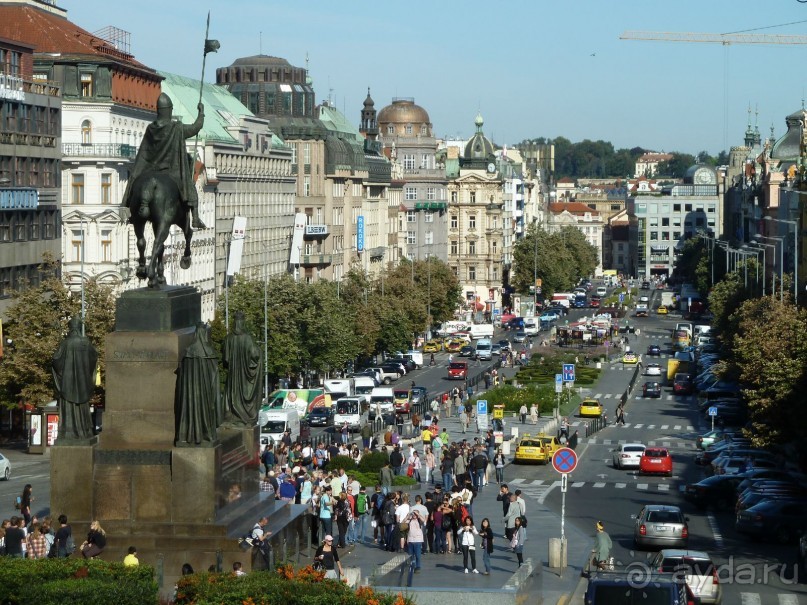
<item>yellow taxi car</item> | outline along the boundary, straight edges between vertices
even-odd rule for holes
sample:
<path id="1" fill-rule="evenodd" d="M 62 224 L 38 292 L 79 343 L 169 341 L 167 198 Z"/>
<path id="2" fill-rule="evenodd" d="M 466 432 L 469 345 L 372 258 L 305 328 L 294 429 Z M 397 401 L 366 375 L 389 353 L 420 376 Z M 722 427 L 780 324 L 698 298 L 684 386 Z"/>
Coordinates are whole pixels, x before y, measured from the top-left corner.
<path id="1" fill-rule="evenodd" d="M 668 313 L 668 308 L 665 306 L 659 306 L 656 311 L 658 315 L 667 315 Z"/>
<path id="2" fill-rule="evenodd" d="M 596 399 L 586 397 L 580 405 L 578 413 L 579 417 L 601 417 L 603 410 L 602 404 Z"/>
<path id="3" fill-rule="evenodd" d="M 423 353 L 434 353 L 442 351 L 442 345 L 440 341 L 434 340 L 430 340 L 425 343 L 423 347 Z"/>
<path id="4" fill-rule="evenodd" d="M 456 340 L 451 340 L 447 342 L 444 346 L 445 350 L 452 353 L 457 353 L 467 344 L 464 340 L 454 339 Z"/>
<path id="5" fill-rule="evenodd" d="M 551 437 L 544 435 L 537 435 L 523 434 L 515 450 L 514 463 L 537 462 L 546 464 L 550 461 L 553 453 L 560 445 L 556 437 Z M 552 444 L 557 442 L 557 447 Z"/>
<path id="6" fill-rule="evenodd" d="M 623 355 L 622 360 L 622 364 L 634 364 L 638 363 L 638 356 L 633 352 L 627 352 Z"/>

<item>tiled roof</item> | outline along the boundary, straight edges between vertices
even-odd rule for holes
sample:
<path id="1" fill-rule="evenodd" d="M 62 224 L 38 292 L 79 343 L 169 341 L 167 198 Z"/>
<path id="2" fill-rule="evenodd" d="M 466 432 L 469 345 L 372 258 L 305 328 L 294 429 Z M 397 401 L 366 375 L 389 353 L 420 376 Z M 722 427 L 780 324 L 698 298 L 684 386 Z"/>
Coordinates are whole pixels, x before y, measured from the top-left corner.
<path id="1" fill-rule="evenodd" d="M 568 203 L 550 203 L 549 208 L 550 212 L 558 214 L 567 211 L 575 215 L 588 213 L 593 216 L 598 216 L 599 213 L 585 204 L 578 202 L 570 202 Z"/>
<path id="2" fill-rule="evenodd" d="M 64 55 L 72 55 L 102 57 L 108 60 L 138 68 L 153 71 L 135 60 L 133 56 L 119 50 L 112 44 L 74 24 L 65 18 L 36 8 L 32 6 L 0 4 L 0 37 L 23 41 L 33 46 L 35 53 L 60 53 Z"/>
<path id="3" fill-rule="evenodd" d="M 575 183 L 574 179 L 572 179 L 569 177 L 564 177 L 558 180 L 557 179 L 557 184 L 573 184 Z"/>
<path id="4" fill-rule="evenodd" d="M 638 158 L 637 162 L 641 163 L 669 161 L 673 158 L 672 154 L 663 153 L 647 152 Z"/>

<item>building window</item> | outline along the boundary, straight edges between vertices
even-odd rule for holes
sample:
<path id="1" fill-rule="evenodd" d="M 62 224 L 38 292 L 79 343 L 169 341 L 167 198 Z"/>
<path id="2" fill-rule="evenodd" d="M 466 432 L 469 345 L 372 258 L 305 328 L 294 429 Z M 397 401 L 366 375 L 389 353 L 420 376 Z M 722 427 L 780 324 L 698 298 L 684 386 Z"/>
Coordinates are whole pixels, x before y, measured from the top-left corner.
<path id="1" fill-rule="evenodd" d="M 427 190 L 427 194 L 426 196 L 427 200 L 435 200 L 436 198 L 436 188 L 434 187 L 428 187 Z"/>
<path id="2" fill-rule="evenodd" d="M 311 147 L 310 143 L 305 143 L 304 146 L 304 164 L 306 165 L 310 165 L 311 161 Z"/>
<path id="3" fill-rule="evenodd" d="M 667 217 L 663 217 L 661 220 L 661 225 L 662 227 L 666 227 L 670 226 L 670 219 Z"/>
<path id="4" fill-rule="evenodd" d="M 407 245 L 415 245 L 416 243 L 416 231 L 407 231 Z"/>
<path id="5" fill-rule="evenodd" d="M 291 151 L 291 164 L 297 164 L 297 148 L 296 144 L 292 144 L 290 145 Z"/>
<path id="6" fill-rule="evenodd" d="M 390 124 L 387 128 L 387 134 L 393 135 L 395 132 L 394 126 Z"/>
<path id="7" fill-rule="evenodd" d="M 457 203 L 458 201 L 458 192 L 454 190 L 452 191 L 451 192 L 450 201 L 453 203 Z"/>
<path id="8" fill-rule="evenodd" d="M 433 223 L 434 221 L 434 213 L 429 211 L 424 214 L 424 222 L 429 223 Z"/>
<path id="9" fill-rule="evenodd" d="M 11 242 L 11 213 L 7 212 L 0 212 L 0 242 Z"/>
<path id="10" fill-rule="evenodd" d="M 451 240 L 450 245 L 450 253 L 453 257 L 458 255 L 458 241 L 456 240 Z"/>
<path id="11" fill-rule="evenodd" d="M 417 222 L 416 213 L 416 211 L 412 210 L 408 210 L 406 214 L 407 216 L 407 222 L 409 223 L 413 223 Z"/>
<path id="12" fill-rule="evenodd" d="M 475 214 L 471 214 L 468 218 L 469 218 L 469 229 L 474 230 L 476 229 L 476 216 Z"/>
<path id="13" fill-rule="evenodd" d="M 404 157 L 403 166 L 404 170 L 411 171 L 415 169 L 415 158 L 414 154 L 405 154 Z"/>
<path id="14" fill-rule="evenodd" d="M 468 267 L 468 278 L 471 282 L 476 280 L 476 267 L 472 265 Z"/>
<path id="15" fill-rule="evenodd" d="M 619 255 L 617 260 L 617 264 L 621 266 L 622 265 L 624 264 L 624 257 L 621 255 Z"/>
<path id="16" fill-rule="evenodd" d="M 109 173 L 101 173 L 101 204 L 111 204 L 111 185 L 112 175 Z"/>
<path id="17" fill-rule="evenodd" d="M 611 204 L 610 209 L 611 211 L 615 211 L 617 212 L 621 210 L 621 208 L 620 204 Z"/>
<path id="18" fill-rule="evenodd" d="M 673 237 L 675 240 L 679 240 L 681 237 L 681 231 L 679 230 L 675 231 L 673 231 Z"/>
<path id="19" fill-rule="evenodd" d="M 470 201 L 471 203 L 475 203 L 476 201 L 476 193 L 475 191 L 471 191 L 469 195 L 470 197 Z"/>
<path id="20" fill-rule="evenodd" d="M 311 177 L 309 176 L 304 176 L 303 189 L 303 193 L 304 197 L 306 197 L 310 196 L 311 192 Z"/>
<path id="21" fill-rule="evenodd" d="M 661 233 L 661 237 L 662 241 L 669 241 L 670 237 L 670 233 L 667 231 L 662 231 Z"/>
<path id="22" fill-rule="evenodd" d="M 410 201 L 417 200 L 417 191 L 416 187 L 409 187 L 409 186 L 405 188 L 405 200 Z"/>
<path id="23" fill-rule="evenodd" d="M 426 124 L 422 124 L 421 127 L 420 132 L 422 136 L 426 136 L 428 133 L 428 129 Z"/>
<path id="24" fill-rule="evenodd" d="M 494 241 L 491 244 L 492 254 L 495 255 L 497 254 L 497 243 L 498 242 Z"/>
<path id="25" fill-rule="evenodd" d="M 468 244 L 468 254 L 471 255 L 476 255 L 476 242 L 474 241 L 469 241 Z"/>
<path id="26" fill-rule="evenodd" d="M 84 120 L 81 125 L 81 134 L 82 144 L 88 145 L 92 143 L 92 126 L 90 120 Z"/>
<path id="27" fill-rule="evenodd" d="M 685 212 L 692 212 L 693 207 L 692 204 L 685 204 Z"/>
<path id="28" fill-rule="evenodd" d="M 676 212 L 680 212 L 681 210 L 681 205 L 680 203 L 677 203 L 673 204 L 673 211 Z"/>
<path id="29" fill-rule="evenodd" d="M 432 245 L 434 242 L 434 235 L 432 231 L 427 231 L 424 235 L 424 245 Z"/>
<path id="30" fill-rule="evenodd" d="M 407 124 L 405 127 L 405 133 L 408 135 L 412 135 L 413 131 L 413 128 L 411 124 Z"/>
<path id="31" fill-rule="evenodd" d="M 455 229 L 459 228 L 458 227 L 458 219 L 457 215 L 451 215 L 450 222 L 450 228 Z"/>
<path id="32" fill-rule="evenodd" d="M 73 230 L 72 233 L 71 247 L 72 251 L 72 262 L 81 262 L 82 254 L 82 248 L 83 240 L 82 231 L 77 231 Z"/>
<path id="33" fill-rule="evenodd" d="M 493 267 L 492 270 L 492 280 L 494 281 L 498 281 L 498 269 L 497 267 Z"/>
<path id="34" fill-rule="evenodd" d="M 493 218 L 492 216 L 492 229 L 497 230 L 498 228 L 498 217 L 494 216 Z"/>
<path id="35" fill-rule="evenodd" d="M 71 186 L 71 204 L 84 204 L 84 175 L 81 173 L 74 173 L 70 176 L 72 177 Z"/>
<path id="36" fill-rule="evenodd" d="M 421 163 L 421 168 L 424 169 L 428 169 L 431 167 L 430 164 L 430 155 L 428 154 L 422 154 Z"/>
<path id="37" fill-rule="evenodd" d="M 111 230 L 101 230 L 101 246 L 102 262 L 112 262 L 112 241 Z"/>
<path id="38" fill-rule="evenodd" d="M 86 98 L 87 97 L 93 97 L 92 78 L 92 73 L 81 73 L 80 77 L 81 85 L 81 96 Z"/>
<path id="39" fill-rule="evenodd" d="M 658 232 L 656 231 L 651 231 L 650 234 L 650 238 L 648 238 L 652 241 L 658 241 Z"/>

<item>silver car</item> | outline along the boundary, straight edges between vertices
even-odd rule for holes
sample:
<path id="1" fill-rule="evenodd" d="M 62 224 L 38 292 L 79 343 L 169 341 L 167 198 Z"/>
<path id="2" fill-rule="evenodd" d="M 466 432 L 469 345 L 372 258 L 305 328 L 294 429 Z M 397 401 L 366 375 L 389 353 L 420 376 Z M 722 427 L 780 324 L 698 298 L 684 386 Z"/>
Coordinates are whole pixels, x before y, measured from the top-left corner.
<path id="1" fill-rule="evenodd" d="M 687 585 L 696 598 L 698 603 L 719 605 L 722 600 L 722 591 L 716 567 L 707 553 L 701 551 L 669 549 L 663 549 L 653 559 L 651 567 L 664 573 L 672 573 L 684 578 Z"/>
<path id="2" fill-rule="evenodd" d="M 639 468 L 641 457 L 647 446 L 640 443 L 627 443 L 625 444 L 620 444 L 617 448 L 613 450 L 613 467 L 618 469 L 633 468 Z"/>
<path id="3" fill-rule="evenodd" d="M 11 476 L 11 462 L 4 455 L 0 454 L 0 479 L 8 481 Z"/>
<path id="4" fill-rule="evenodd" d="M 646 505 L 640 511 L 636 518 L 634 530 L 634 543 L 637 548 L 652 547 L 686 548 L 688 543 L 688 518 L 684 516 L 679 507 L 666 505 Z"/>

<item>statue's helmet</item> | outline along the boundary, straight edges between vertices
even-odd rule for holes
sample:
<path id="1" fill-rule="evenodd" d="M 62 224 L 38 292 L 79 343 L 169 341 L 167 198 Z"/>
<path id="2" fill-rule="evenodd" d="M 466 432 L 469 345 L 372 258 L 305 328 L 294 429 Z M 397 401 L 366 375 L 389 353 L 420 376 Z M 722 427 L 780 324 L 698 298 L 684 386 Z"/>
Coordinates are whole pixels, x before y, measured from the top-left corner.
<path id="1" fill-rule="evenodd" d="M 169 96 L 165 93 L 161 93 L 158 99 L 157 104 L 157 110 L 158 118 L 163 119 L 170 119 L 172 115 L 173 109 L 173 104 Z"/>

